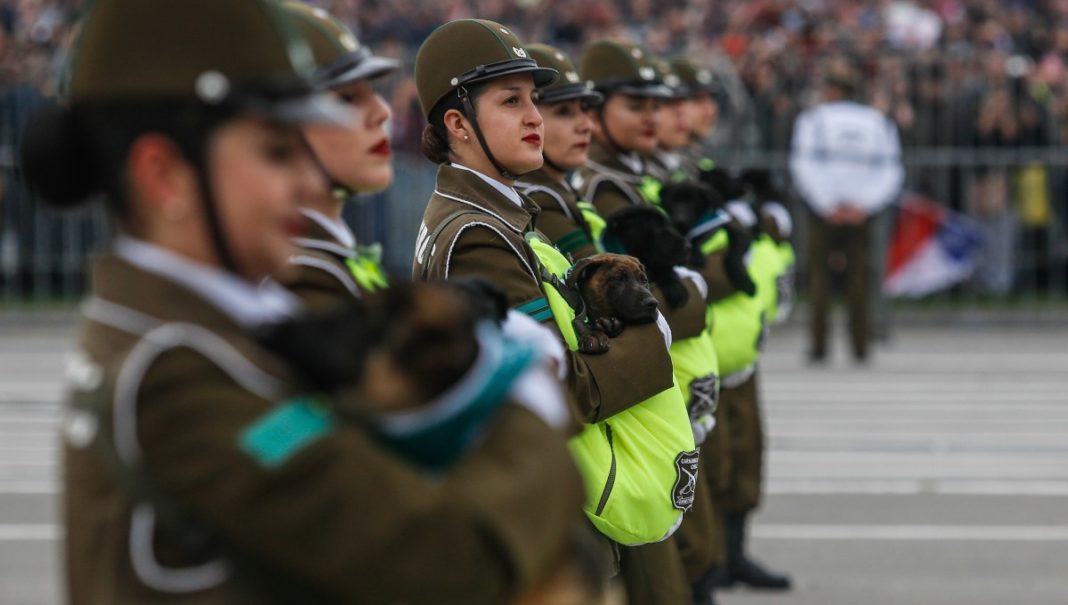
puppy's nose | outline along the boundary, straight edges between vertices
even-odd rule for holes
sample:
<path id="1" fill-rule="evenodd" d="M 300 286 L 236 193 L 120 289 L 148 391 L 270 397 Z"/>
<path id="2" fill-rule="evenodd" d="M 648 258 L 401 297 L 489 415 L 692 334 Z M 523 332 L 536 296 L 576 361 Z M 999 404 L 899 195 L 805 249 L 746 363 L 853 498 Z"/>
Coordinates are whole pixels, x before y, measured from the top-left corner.
<path id="1" fill-rule="evenodd" d="M 643 309 L 650 312 L 654 311 L 658 306 L 656 299 L 652 297 L 646 299 L 642 304 Z"/>

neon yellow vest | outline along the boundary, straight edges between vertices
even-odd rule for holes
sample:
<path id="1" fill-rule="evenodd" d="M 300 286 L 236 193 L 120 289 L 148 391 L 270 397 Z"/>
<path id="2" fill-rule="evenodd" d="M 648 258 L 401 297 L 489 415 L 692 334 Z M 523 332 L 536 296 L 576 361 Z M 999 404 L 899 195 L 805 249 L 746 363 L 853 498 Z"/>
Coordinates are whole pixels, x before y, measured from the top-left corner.
<path id="1" fill-rule="evenodd" d="M 381 255 L 381 245 L 375 244 L 367 247 L 357 247 L 355 258 L 346 259 L 346 264 L 354 278 L 362 289 L 368 292 L 374 292 L 388 287 L 388 281 L 385 273 L 380 263 Z"/>
<path id="2" fill-rule="evenodd" d="M 778 288 L 778 280 L 784 270 L 783 258 L 774 241 L 770 236 L 763 234 L 752 242 L 752 261 L 750 267 L 750 272 L 757 286 L 756 296 L 761 300 L 765 315 L 769 319 L 777 316 L 779 299 Z"/>
<path id="3" fill-rule="evenodd" d="M 597 211 L 595 207 L 589 202 L 582 200 L 576 203 L 582 215 L 590 229 L 590 236 L 593 244 L 598 252 L 604 252 L 603 245 L 601 239 L 604 230 L 606 226 L 606 222 Z"/>
<path id="4" fill-rule="evenodd" d="M 672 387 L 605 420 L 585 426 L 584 430 L 569 441 L 569 447 L 584 479 L 588 497 L 584 510 L 593 525 L 602 533 L 620 544 L 635 545 L 661 541 L 674 533 L 692 502 L 692 488 L 696 478 L 697 454 L 684 398 L 677 382 Z M 577 336 L 572 325 L 576 313 L 551 283 L 543 282 L 545 293 L 556 322 L 570 350 L 577 351 Z M 526 240 L 545 269 L 562 281 L 571 265 L 561 253 L 535 233 L 529 233 Z"/>
<path id="5" fill-rule="evenodd" d="M 720 376 L 725 377 L 739 371 L 756 362 L 762 346 L 764 321 L 763 307 L 759 295 L 751 297 L 739 292 L 710 304 L 708 324 L 712 327 L 712 339 L 718 356 Z M 729 243 L 726 231 L 721 229 L 700 246 L 702 253 L 707 255 L 725 248 Z"/>

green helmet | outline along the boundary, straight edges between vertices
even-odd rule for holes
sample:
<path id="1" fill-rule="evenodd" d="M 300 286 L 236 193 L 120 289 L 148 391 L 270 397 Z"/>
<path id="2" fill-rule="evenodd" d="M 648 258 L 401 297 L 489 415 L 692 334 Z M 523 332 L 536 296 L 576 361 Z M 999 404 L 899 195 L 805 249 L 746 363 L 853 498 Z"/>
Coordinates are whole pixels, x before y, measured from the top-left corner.
<path id="1" fill-rule="evenodd" d="M 539 66 L 553 69 L 561 74 L 560 78 L 550 84 L 538 89 L 539 103 L 553 103 L 576 99 L 580 99 L 592 105 L 599 104 L 603 99 L 603 95 L 593 90 L 591 83 L 582 80 L 572 62 L 563 51 L 551 46 L 543 44 L 534 44 L 526 47 L 527 52 L 536 62 Z"/>
<path id="2" fill-rule="evenodd" d="M 715 96 L 721 94 L 722 88 L 713 73 L 709 70 L 699 66 L 689 58 L 683 57 L 677 57 L 671 60 L 671 67 L 688 89 L 691 96 L 702 93 L 711 94 Z"/>
<path id="3" fill-rule="evenodd" d="M 658 75 L 664 84 L 671 92 L 671 98 L 676 99 L 684 99 L 691 97 L 691 92 L 689 88 L 675 71 L 672 66 L 667 60 L 661 59 L 656 59 L 655 62 Z"/>
<path id="4" fill-rule="evenodd" d="M 283 121 L 329 121 L 343 123 L 346 118 L 339 105 L 324 95 L 312 94 L 311 78 L 314 67 L 310 50 L 275 3 L 268 0 L 219 1 L 209 0 L 99 0 L 93 3 L 72 53 L 67 92 L 71 104 L 141 101 L 177 101 L 256 112 Z M 236 35 L 240 35 L 240 44 L 234 44 Z"/>
<path id="5" fill-rule="evenodd" d="M 601 40 L 593 43 L 584 52 L 581 62 L 581 74 L 583 78 L 593 83 L 594 89 L 606 95 L 616 93 L 637 96 L 668 98 L 672 96 L 671 90 L 665 86 L 659 76 L 652 56 L 639 45 L 631 41 L 617 40 Z"/>
<path id="6" fill-rule="evenodd" d="M 299 33 L 311 48 L 317 68 L 316 73 L 317 84 L 325 88 L 332 88 L 351 82 L 372 79 L 388 74 L 399 67 L 399 62 L 393 59 L 374 56 L 369 49 L 361 44 L 351 30 L 342 22 L 324 10 L 300 2 L 290 1 L 282 5 Z"/>
<path id="7" fill-rule="evenodd" d="M 489 20 L 461 19 L 441 25 L 425 40 L 418 51 L 415 63 L 415 82 L 424 115 L 429 118 L 431 111 L 446 94 L 469 85 L 519 73 L 531 73 L 536 86 L 544 86 L 552 82 L 557 74 L 556 70 L 540 67 L 529 55 L 516 35 L 500 24 Z"/>

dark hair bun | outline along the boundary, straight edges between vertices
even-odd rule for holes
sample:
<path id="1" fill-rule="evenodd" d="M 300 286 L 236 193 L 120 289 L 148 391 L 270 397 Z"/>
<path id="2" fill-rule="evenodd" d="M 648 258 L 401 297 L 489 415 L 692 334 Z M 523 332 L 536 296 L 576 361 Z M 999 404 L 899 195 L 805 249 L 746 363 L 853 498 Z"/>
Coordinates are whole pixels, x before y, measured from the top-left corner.
<path id="1" fill-rule="evenodd" d="M 102 190 L 103 184 L 97 173 L 84 136 L 74 113 L 68 109 L 57 105 L 37 110 L 32 116 L 22 134 L 20 149 L 20 158 L 22 170 L 28 184 L 50 204 L 60 208 L 73 207 Z"/>
<path id="2" fill-rule="evenodd" d="M 436 164 L 443 164 L 450 161 L 450 149 L 447 141 L 442 135 L 439 129 L 428 123 L 424 128 L 421 141 L 421 150 L 425 156 L 432 162 Z"/>

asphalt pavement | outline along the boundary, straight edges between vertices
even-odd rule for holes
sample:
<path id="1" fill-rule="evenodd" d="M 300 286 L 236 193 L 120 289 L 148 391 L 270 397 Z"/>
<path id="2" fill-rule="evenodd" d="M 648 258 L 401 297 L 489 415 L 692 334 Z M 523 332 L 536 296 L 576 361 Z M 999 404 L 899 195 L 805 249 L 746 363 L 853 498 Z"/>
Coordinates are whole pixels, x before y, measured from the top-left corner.
<path id="1" fill-rule="evenodd" d="M 769 439 L 767 496 L 753 527 L 752 554 L 771 567 L 792 573 L 796 589 L 782 595 L 739 590 L 718 594 L 723 605 L 951 605 L 1068 605 L 1068 324 L 1033 327 L 900 327 L 867 365 L 856 366 L 841 353 L 826 366 L 809 366 L 803 358 L 803 333 L 795 326 L 773 332 L 760 372 Z M 0 604 L 31 605 L 60 603 L 60 541 L 57 438 L 64 357 L 73 345 L 73 328 L 68 315 L 0 314 Z"/>

